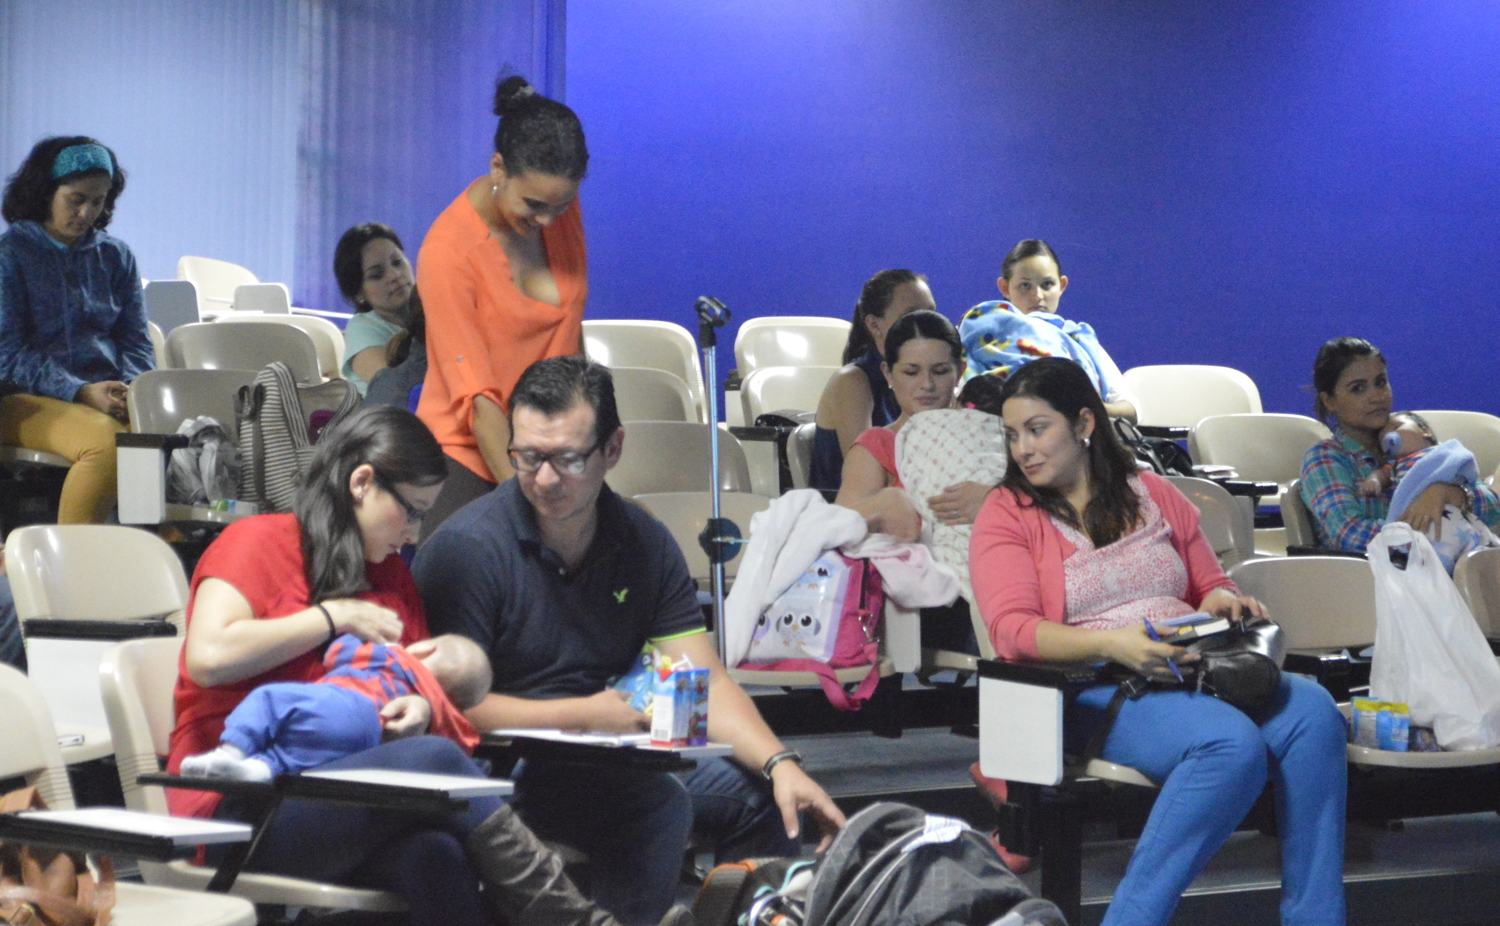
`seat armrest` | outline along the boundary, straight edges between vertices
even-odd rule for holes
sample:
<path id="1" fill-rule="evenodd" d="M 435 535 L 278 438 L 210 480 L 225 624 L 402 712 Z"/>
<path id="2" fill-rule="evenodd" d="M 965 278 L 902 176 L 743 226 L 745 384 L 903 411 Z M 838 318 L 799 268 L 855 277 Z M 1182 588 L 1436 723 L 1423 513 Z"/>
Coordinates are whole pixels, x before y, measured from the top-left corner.
<path id="1" fill-rule="evenodd" d="M 119 808 L 87 808 L 73 811 L 40 811 L 0 814 L 0 839 L 55 848 L 68 851 L 114 855 L 164 862 L 190 855 L 199 843 L 247 842 L 252 835 L 250 826 L 230 822 L 186 820 Z M 165 821 L 166 828 L 180 830 L 174 833 L 161 832 Z"/>
<path id="2" fill-rule="evenodd" d="M 1269 481 L 1254 481 L 1234 479 L 1227 480 L 1213 480 L 1233 496 L 1260 497 L 1277 495 L 1280 489 L 1277 483 Z"/>
<path id="3" fill-rule="evenodd" d="M 172 450 L 188 447 L 188 436 L 175 434 L 126 433 L 116 434 L 117 460 L 117 480 L 119 519 L 122 524 L 159 524 L 166 519 L 166 457 Z"/>
<path id="4" fill-rule="evenodd" d="M 1136 428 L 1143 437 L 1161 438 L 1175 441 L 1188 439 L 1191 431 L 1191 427 L 1181 426 L 1136 425 Z"/>
<path id="5" fill-rule="evenodd" d="M 979 661 L 979 746 L 981 772 L 988 777 L 1051 786 L 1061 783 L 1064 774 L 1063 713 L 1071 693 L 1099 682 L 1098 666 L 993 660 Z"/>
<path id="6" fill-rule="evenodd" d="M 921 650 L 920 611 L 903 608 L 887 597 L 884 611 L 884 646 L 886 655 L 891 659 L 893 670 L 898 673 L 916 672 L 921 662 Z"/>

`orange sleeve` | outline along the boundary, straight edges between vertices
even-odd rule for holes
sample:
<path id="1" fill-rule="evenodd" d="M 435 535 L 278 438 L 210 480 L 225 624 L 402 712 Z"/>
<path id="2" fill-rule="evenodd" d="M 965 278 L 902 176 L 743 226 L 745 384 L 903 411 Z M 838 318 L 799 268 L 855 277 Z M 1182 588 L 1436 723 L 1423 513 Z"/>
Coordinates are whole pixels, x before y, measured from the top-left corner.
<path id="1" fill-rule="evenodd" d="M 581 215 L 577 202 L 543 233 L 550 266 L 558 284 L 560 304 L 555 306 L 529 298 L 515 286 L 505 253 L 463 194 L 435 220 L 418 255 L 418 283 L 427 317 L 429 368 L 418 412 L 448 453 L 486 479 L 494 480 L 479 454 L 472 430 L 474 398 L 482 395 L 506 411 L 514 385 L 524 370 L 538 360 L 577 352 L 587 286 Z"/>

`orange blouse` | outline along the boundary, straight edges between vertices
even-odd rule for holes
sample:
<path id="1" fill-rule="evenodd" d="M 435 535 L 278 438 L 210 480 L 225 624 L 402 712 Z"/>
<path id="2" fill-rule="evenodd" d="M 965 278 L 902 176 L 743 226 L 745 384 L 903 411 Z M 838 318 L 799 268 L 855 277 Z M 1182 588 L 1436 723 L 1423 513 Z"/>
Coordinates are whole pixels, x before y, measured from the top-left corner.
<path id="1" fill-rule="evenodd" d="M 541 233 L 549 266 L 556 280 L 561 304 L 554 306 L 528 297 L 516 285 L 504 250 L 464 194 L 459 195 L 435 220 L 422 244 L 418 259 L 417 281 L 427 321 L 428 369 L 417 411 L 448 455 L 488 481 L 496 481 L 481 455 L 472 428 L 474 398 L 483 395 L 505 412 L 515 384 L 526 368 L 541 359 L 578 353 L 587 287 L 587 266 L 580 209 L 577 200 Z"/>

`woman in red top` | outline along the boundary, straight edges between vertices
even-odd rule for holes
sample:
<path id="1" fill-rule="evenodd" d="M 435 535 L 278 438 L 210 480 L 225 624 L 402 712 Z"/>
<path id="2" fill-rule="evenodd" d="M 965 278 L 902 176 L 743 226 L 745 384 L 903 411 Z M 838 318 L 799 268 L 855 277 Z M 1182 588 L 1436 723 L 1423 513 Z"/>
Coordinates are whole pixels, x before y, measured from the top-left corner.
<path id="1" fill-rule="evenodd" d="M 1073 360 L 1042 357 L 1011 373 L 1001 397 L 1009 460 L 1002 486 L 988 496 L 974 524 L 970 547 L 972 586 L 990 637 L 1002 657 L 1062 662 L 1114 662 L 1157 680 L 1171 682 L 1178 666 L 1199 658 L 1153 638 L 1146 625 L 1201 611 L 1223 615 L 1264 614 L 1259 602 L 1242 596 L 1220 568 L 1199 526 L 1196 510 L 1174 486 L 1151 473 L 1136 473 L 1133 458 L 1113 434 L 1103 401 L 1088 375 Z M 1101 758 L 1137 769 L 1162 788 L 1103 921 L 1108 926 L 1160 926 L 1170 919 L 1182 893 L 1238 825 L 1268 782 L 1273 784 L 1282 858 L 1281 923 L 1342 926 L 1345 919 L 1342 873 L 1345 802 L 1345 726 L 1332 698 L 1314 682 L 1285 672 L 1270 706 L 1249 713 L 1187 688 L 1153 688 L 1121 705 L 1103 745 Z M 1074 752 L 1104 723 L 1114 685 L 1085 689 L 1069 707 L 1067 737 Z"/>
<path id="2" fill-rule="evenodd" d="M 228 713 L 255 687 L 270 682 L 316 680 L 323 672 L 322 651 L 338 634 L 386 644 L 408 644 L 429 637 L 421 600 L 398 550 L 415 539 L 425 514 L 442 488 L 448 462 L 431 434 L 415 416 L 393 406 L 373 406 L 356 413 L 321 440 L 291 514 L 262 515 L 232 524 L 204 554 L 193 576 L 186 638 L 175 695 L 178 722 L 171 738 L 168 772 L 177 773 L 183 758 L 216 747 Z M 407 898 L 411 924 L 490 924 L 492 910 L 510 924 L 546 914 L 548 923 L 610 926 L 614 922 L 581 898 L 562 874 L 561 862 L 541 846 L 497 798 L 472 798 L 464 812 L 424 815 L 301 801 L 284 802 L 249 860 L 248 870 L 386 888 Z M 330 763 L 324 768 L 386 768 L 484 777 L 456 742 L 425 734 L 432 713 L 428 702 L 416 695 L 393 699 L 382 711 L 387 741 L 370 750 Z M 244 820 L 247 809 L 209 792 L 169 790 L 169 802 L 174 814 Z"/>
<path id="3" fill-rule="evenodd" d="M 884 532 L 906 541 L 917 540 L 922 520 L 905 495 L 896 469 L 895 436 L 912 416 L 926 410 L 951 408 L 965 367 L 961 340 L 952 322 L 934 310 L 916 310 L 903 316 L 890 327 L 885 340 L 885 361 L 881 366 L 900 410 L 900 416 L 886 426 L 871 428 L 860 434 L 844 459 L 840 488 L 835 503 L 864 514 L 872 532 Z M 952 524 L 970 524 L 991 486 L 974 483 L 963 483 L 927 500 L 935 515 Z"/>

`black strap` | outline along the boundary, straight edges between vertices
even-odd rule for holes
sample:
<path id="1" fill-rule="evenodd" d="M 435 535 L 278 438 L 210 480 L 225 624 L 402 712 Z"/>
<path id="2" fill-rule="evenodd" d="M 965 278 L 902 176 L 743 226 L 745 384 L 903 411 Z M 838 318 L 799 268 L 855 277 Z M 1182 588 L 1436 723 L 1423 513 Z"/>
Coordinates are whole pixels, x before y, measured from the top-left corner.
<path id="1" fill-rule="evenodd" d="M 1142 676 L 1134 675 L 1120 683 L 1116 688 L 1106 708 L 1104 719 L 1089 740 L 1082 757 L 1082 764 L 1085 768 L 1088 763 L 1099 757 L 1126 698 L 1135 699 L 1145 692 L 1148 681 Z"/>

